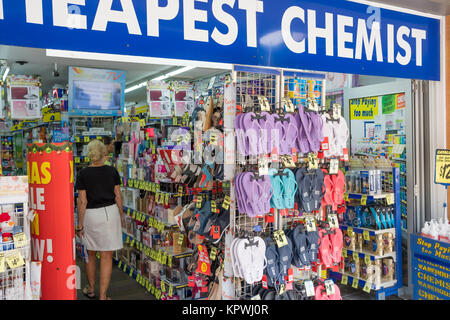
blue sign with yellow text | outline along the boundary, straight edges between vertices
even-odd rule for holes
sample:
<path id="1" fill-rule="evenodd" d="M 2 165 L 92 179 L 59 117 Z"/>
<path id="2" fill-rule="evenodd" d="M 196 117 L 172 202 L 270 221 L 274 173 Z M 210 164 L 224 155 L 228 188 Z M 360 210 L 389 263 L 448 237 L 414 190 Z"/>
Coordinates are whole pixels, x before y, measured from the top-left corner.
<path id="1" fill-rule="evenodd" d="M 414 300 L 450 300 L 450 243 L 435 240 L 413 234 L 411 235 L 412 265 L 412 281 L 414 289 Z"/>
<path id="2" fill-rule="evenodd" d="M 153 57 L 301 69 L 431 80 L 440 80 L 440 20 L 380 8 L 343 0 L 167 0 L 163 1 L 153 0 L 0 0 L 0 44 L 43 48 Z"/>

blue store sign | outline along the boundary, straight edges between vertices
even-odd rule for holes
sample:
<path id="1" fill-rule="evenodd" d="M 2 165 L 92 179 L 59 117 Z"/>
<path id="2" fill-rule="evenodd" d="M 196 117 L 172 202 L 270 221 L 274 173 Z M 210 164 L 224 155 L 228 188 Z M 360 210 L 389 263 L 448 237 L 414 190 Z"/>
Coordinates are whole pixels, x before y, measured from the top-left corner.
<path id="1" fill-rule="evenodd" d="M 0 43 L 7 45 L 168 58 L 286 68 L 310 69 L 314 70 L 432 80 L 440 80 L 440 20 L 433 19 L 341 0 L 163 0 L 0 0 Z"/>
<path id="2" fill-rule="evenodd" d="M 412 281 L 414 289 L 414 299 L 419 300 L 450 300 L 450 244 L 415 235 L 411 235 L 412 265 L 412 273 L 413 277 Z"/>

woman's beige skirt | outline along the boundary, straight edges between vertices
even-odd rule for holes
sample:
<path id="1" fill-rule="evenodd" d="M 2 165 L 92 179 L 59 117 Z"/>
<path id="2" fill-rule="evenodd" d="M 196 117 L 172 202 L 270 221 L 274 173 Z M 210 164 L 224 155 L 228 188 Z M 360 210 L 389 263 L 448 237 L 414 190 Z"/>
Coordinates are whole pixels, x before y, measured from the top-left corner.
<path id="1" fill-rule="evenodd" d="M 96 209 L 87 209 L 86 212 L 84 222 L 84 229 L 85 231 L 83 240 L 87 250 L 94 251 L 115 251 L 123 248 L 123 243 L 121 221 L 120 214 L 117 205 L 113 205 Z"/>

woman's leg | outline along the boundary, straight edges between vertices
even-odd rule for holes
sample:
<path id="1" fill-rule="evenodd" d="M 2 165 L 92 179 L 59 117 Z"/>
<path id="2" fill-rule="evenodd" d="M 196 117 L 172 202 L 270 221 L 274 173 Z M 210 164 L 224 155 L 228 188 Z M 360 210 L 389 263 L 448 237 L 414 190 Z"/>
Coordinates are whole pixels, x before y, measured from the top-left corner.
<path id="1" fill-rule="evenodd" d="M 87 276 L 90 292 L 94 292 L 95 288 L 96 272 L 96 263 L 97 265 L 96 251 L 93 251 L 87 250 L 88 254 L 88 263 L 85 263 L 85 268 Z"/>
<path id="2" fill-rule="evenodd" d="M 101 251 L 100 254 L 100 300 L 104 300 L 106 299 L 106 295 L 110 282 L 111 275 L 112 271 L 112 263 L 113 251 Z"/>

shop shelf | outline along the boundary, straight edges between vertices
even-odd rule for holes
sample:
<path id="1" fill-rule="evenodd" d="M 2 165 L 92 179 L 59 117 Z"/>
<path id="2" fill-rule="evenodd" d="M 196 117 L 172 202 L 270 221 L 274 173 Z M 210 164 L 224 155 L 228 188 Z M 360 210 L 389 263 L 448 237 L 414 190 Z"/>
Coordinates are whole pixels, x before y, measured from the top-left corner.
<path id="1" fill-rule="evenodd" d="M 174 283 L 168 280 L 169 279 L 164 279 L 163 281 L 170 286 L 176 289 L 179 289 L 184 288 L 189 286 L 188 282 L 176 283 Z"/>
<path id="2" fill-rule="evenodd" d="M 161 223 L 162 223 L 168 228 L 178 226 L 175 222 L 171 224 L 155 216 L 152 216 L 138 211 L 124 206 L 123 208 L 126 215 L 129 216 L 134 217 L 134 218 L 136 221 L 140 221 L 136 218 L 139 216 L 145 216 L 145 220 L 151 219 L 149 218 L 155 219 Z"/>
<path id="3" fill-rule="evenodd" d="M 384 229 L 380 230 L 376 230 L 364 228 L 350 227 L 351 228 L 353 229 L 353 232 L 358 233 L 364 233 L 364 231 L 368 231 L 369 233 L 369 235 L 373 236 L 377 234 L 382 234 L 388 232 L 392 233 L 394 236 L 395 238 L 395 228 Z M 340 228 L 345 231 L 349 228 L 348 226 L 344 225 L 341 225 Z"/>
<path id="4" fill-rule="evenodd" d="M 350 199 L 361 199 L 363 195 L 367 196 L 367 200 L 371 201 L 375 199 L 381 199 L 386 198 L 387 195 L 393 194 L 395 193 L 384 193 L 375 195 L 371 195 L 358 193 L 348 193 L 349 200 Z"/>
<path id="5" fill-rule="evenodd" d="M 363 288 L 366 284 L 366 280 L 361 279 L 352 275 L 347 274 L 342 272 L 330 271 L 330 277 L 335 280 L 337 281 L 341 281 L 342 279 L 342 275 L 346 275 L 348 278 L 348 285 L 350 285 L 351 287 L 354 278 L 358 279 L 358 288 Z M 372 282 L 372 287 L 371 285 L 372 290 L 378 291 L 378 290 L 392 287 L 398 282 L 395 279 L 391 281 L 381 282 L 378 285 Z"/>
<path id="6" fill-rule="evenodd" d="M 385 258 L 393 258 L 395 262 L 396 260 L 396 252 L 387 253 L 387 254 L 381 256 L 372 254 L 372 253 L 364 251 L 352 250 L 344 248 L 343 249 L 343 250 L 347 250 L 347 255 L 353 255 L 354 252 L 357 252 L 360 259 L 364 259 L 365 256 L 370 256 L 370 260 L 372 261 Z"/>

